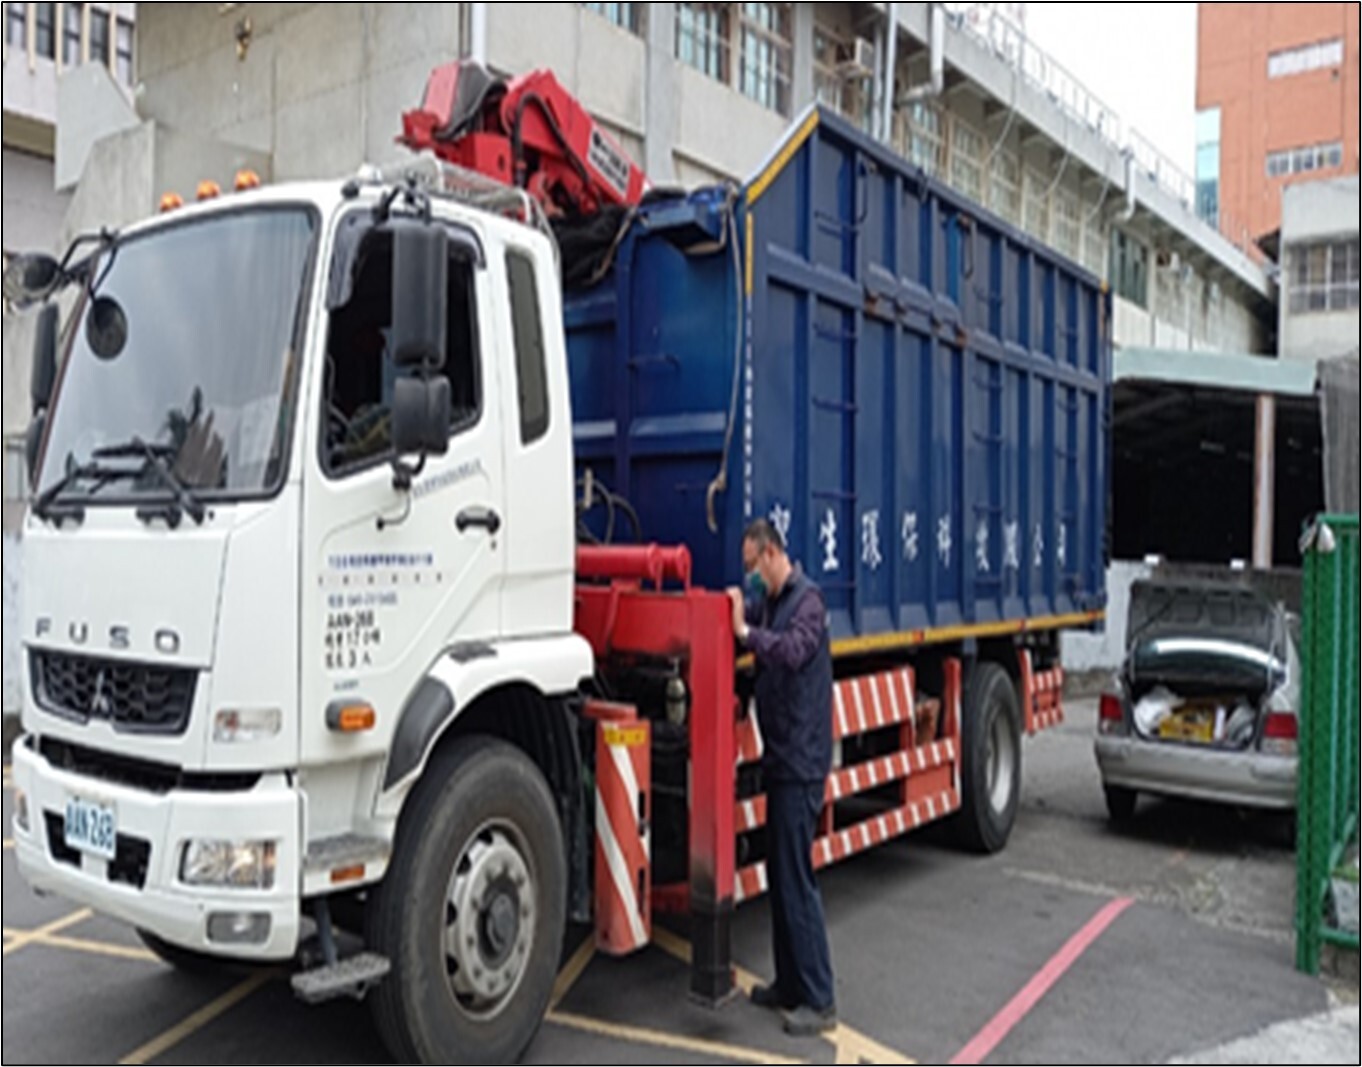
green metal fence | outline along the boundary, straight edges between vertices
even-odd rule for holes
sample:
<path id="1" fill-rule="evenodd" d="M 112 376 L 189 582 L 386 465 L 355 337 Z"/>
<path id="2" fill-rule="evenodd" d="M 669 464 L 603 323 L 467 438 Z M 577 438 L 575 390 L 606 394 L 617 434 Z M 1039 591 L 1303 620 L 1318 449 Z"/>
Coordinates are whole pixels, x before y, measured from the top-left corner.
<path id="1" fill-rule="evenodd" d="M 1359 803 L 1359 584 L 1359 519 L 1357 515 L 1324 515 L 1308 530 L 1303 540 L 1304 572 L 1302 615 L 1302 706 L 1300 710 L 1296 906 L 1297 969 L 1318 974 L 1322 947 L 1327 942 L 1358 949 L 1358 935 L 1341 930 L 1326 919 L 1332 879 L 1358 829 Z"/>

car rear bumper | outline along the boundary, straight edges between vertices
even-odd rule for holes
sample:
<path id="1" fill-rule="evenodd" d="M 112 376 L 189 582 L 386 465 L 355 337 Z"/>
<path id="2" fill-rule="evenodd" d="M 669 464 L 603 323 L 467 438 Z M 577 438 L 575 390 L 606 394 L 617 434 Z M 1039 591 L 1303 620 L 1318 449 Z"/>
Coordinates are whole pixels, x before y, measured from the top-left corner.
<path id="1" fill-rule="evenodd" d="M 174 790 L 161 795 L 58 769 L 22 742 L 13 747 L 13 781 L 26 797 L 29 825 L 13 827 L 14 852 L 21 875 L 37 890 L 50 892 L 146 930 L 171 943 L 208 954 L 239 959 L 284 959 L 295 954 L 299 929 L 298 863 L 301 802 L 298 793 L 279 776 L 266 776 L 252 789 L 239 792 L 199 792 Z M 193 839 L 273 839 L 277 845 L 274 884 L 270 890 L 188 886 L 179 879 L 178 860 L 186 841 Z M 60 836 L 67 799 L 74 795 L 114 807 L 121 851 L 126 841 L 137 849 L 137 860 L 119 866 L 67 848 Z M 209 940 L 209 918 L 215 915 L 268 916 L 267 936 L 253 943 Z"/>
<path id="2" fill-rule="evenodd" d="M 1193 745 L 1150 741 L 1128 737 L 1098 736 L 1094 747 L 1104 786 L 1122 787 L 1138 791 L 1267 809 L 1288 810 L 1296 805 L 1297 757 L 1201 748 Z"/>

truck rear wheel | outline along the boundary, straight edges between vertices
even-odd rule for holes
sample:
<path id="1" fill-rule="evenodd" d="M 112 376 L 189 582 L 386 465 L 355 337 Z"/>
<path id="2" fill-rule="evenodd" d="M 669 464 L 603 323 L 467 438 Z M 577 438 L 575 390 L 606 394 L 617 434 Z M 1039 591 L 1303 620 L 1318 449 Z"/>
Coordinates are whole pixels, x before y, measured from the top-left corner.
<path id="1" fill-rule="evenodd" d="M 961 791 L 962 809 L 952 818 L 951 827 L 958 842 L 972 850 L 988 854 L 1004 848 L 1016 818 L 1021 781 L 1021 739 L 1019 699 L 1011 677 L 998 663 L 977 662 L 967 678 L 963 699 Z"/>
<path id="2" fill-rule="evenodd" d="M 403 813 L 389 870 L 370 898 L 368 921 L 368 945 L 391 960 L 392 970 L 370 996 L 379 1033 L 399 1063 L 512 1062 L 523 1052 L 541 1024 L 554 979 L 565 923 L 566 858 L 558 817 L 551 793 L 538 768 L 521 750 L 496 739 L 477 737 L 460 743 L 435 756 Z"/>

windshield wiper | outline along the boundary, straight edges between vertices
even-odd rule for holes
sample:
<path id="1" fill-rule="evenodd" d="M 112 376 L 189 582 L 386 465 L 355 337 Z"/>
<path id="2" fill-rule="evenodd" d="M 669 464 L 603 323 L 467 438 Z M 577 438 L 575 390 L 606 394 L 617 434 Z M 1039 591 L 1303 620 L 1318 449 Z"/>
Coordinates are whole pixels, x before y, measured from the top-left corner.
<path id="1" fill-rule="evenodd" d="M 171 446 L 147 442 L 135 435 L 128 442 L 100 447 L 92 451 L 91 456 L 97 458 L 132 457 L 140 455 L 146 458 L 146 467 L 156 474 L 161 483 L 171 490 L 177 508 L 190 516 L 200 526 L 205 518 L 205 505 L 174 473 L 165 459 L 176 451 Z M 178 524 L 178 515 L 168 516 L 173 526 Z"/>
<path id="2" fill-rule="evenodd" d="M 116 478 L 129 476 L 126 469 L 108 467 L 92 462 L 70 467 L 60 478 L 35 498 L 32 508 L 34 514 L 44 520 L 70 517 L 83 518 L 84 506 L 78 503 L 70 503 L 57 510 L 57 499 L 63 491 L 79 480 L 90 479 L 101 485 Z"/>

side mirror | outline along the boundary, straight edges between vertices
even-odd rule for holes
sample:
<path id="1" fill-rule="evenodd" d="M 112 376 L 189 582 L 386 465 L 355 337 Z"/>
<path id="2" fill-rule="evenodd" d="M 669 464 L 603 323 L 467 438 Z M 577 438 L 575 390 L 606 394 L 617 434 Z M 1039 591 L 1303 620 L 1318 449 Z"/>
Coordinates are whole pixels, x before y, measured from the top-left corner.
<path id="1" fill-rule="evenodd" d="M 450 383 L 446 377 L 435 377 L 430 379 L 400 378 L 395 381 L 391 419 L 391 430 L 396 455 L 442 455 L 447 451 L 451 416 L 451 400 Z"/>
<path id="2" fill-rule="evenodd" d="M 386 224 L 392 235 L 392 327 L 393 359 L 398 367 L 438 370 L 444 366 L 446 354 L 447 319 L 448 241 L 444 227 L 404 217 L 394 217 Z"/>
<path id="3" fill-rule="evenodd" d="M 57 287 L 62 277 L 61 266 L 55 258 L 45 253 L 30 253 L 17 256 L 6 270 L 3 279 L 3 291 L 5 298 L 21 308 L 45 298 Z"/>
<path id="4" fill-rule="evenodd" d="M 37 317 L 34 339 L 30 384 L 31 411 L 35 414 L 49 405 L 55 382 L 59 311 L 55 304 L 48 304 L 42 308 Z"/>
<path id="5" fill-rule="evenodd" d="M 45 410 L 37 413 L 30 423 L 25 433 L 25 459 L 28 476 L 28 484 L 31 490 L 36 490 L 37 484 L 37 463 L 44 433 L 47 415 Z"/>

